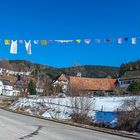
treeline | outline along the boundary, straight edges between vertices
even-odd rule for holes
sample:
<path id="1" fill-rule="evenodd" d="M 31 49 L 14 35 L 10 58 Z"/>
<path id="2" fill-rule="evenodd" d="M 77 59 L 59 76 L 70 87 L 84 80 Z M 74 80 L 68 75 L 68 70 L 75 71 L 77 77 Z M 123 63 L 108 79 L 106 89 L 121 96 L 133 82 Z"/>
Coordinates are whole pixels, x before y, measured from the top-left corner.
<path id="1" fill-rule="evenodd" d="M 132 71 L 136 71 L 140 70 L 140 60 L 138 60 L 134 62 L 130 62 L 125 64 L 123 63 L 120 67 L 120 71 L 119 72 L 120 76 L 124 75 L 125 72 Z"/>
<path id="2" fill-rule="evenodd" d="M 118 67 L 100 66 L 84 65 L 86 66 L 76 65 L 72 67 L 66 68 L 58 68 L 52 67 L 45 65 L 38 64 L 30 62 L 31 61 L 19 60 L 10 60 L 2 59 L 0 62 L 0 67 L 16 71 L 32 71 L 32 75 L 36 77 L 38 76 L 38 71 L 41 76 L 46 75 L 52 79 L 53 79 L 59 75 L 63 73 L 67 75 L 76 76 L 78 72 L 80 72 L 82 77 L 102 78 L 109 77 L 117 77 L 115 76 L 119 73 L 119 69 Z"/>
<path id="3" fill-rule="evenodd" d="M 74 67 L 59 69 L 65 74 L 73 76 L 76 76 L 78 72 L 80 72 L 83 78 L 84 77 L 99 78 L 114 77 L 116 77 L 119 72 L 119 68 L 117 67 L 101 66 L 94 66 L 90 65 L 87 65 L 83 66 L 74 66 Z"/>

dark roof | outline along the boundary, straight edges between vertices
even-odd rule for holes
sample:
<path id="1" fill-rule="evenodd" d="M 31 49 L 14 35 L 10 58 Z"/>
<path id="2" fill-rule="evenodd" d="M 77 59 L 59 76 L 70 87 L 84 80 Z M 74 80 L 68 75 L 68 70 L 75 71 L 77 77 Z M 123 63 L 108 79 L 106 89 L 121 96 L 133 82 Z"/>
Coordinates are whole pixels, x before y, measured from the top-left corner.
<path id="1" fill-rule="evenodd" d="M 53 79 L 54 82 L 58 80 L 58 79 L 61 80 L 69 80 L 70 76 L 68 76 L 64 74 L 62 74 L 58 75 L 55 79 Z"/>
<path id="2" fill-rule="evenodd" d="M 10 81 L 8 80 L 0 79 L 0 80 L 3 84 L 4 85 L 11 85 Z"/>
<path id="3" fill-rule="evenodd" d="M 134 77 L 124 77 L 120 78 L 120 81 L 125 80 L 131 80 L 136 79 L 140 79 L 140 76 L 136 76 Z"/>

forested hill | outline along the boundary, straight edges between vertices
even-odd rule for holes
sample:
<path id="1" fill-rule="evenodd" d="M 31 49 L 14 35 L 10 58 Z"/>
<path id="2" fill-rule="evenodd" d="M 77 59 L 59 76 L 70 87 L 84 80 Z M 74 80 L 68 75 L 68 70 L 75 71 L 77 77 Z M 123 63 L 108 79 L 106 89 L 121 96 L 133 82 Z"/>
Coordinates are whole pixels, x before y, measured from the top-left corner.
<path id="1" fill-rule="evenodd" d="M 134 62 L 130 62 L 125 64 L 122 64 L 119 69 L 119 67 L 102 66 L 88 65 L 83 66 L 77 65 L 72 67 L 66 68 L 58 68 L 45 65 L 38 64 L 23 60 L 10 60 L 2 59 L 0 62 L 0 67 L 3 68 L 12 70 L 17 71 L 32 71 L 33 76 L 37 76 L 38 70 L 40 75 L 53 79 L 58 76 L 58 75 L 63 73 L 67 75 L 76 76 L 78 72 L 81 72 L 83 78 L 84 77 L 91 77 L 98 78 L 111 77 L 115 78 L 118 74 L 122 77 L 133 77 L 140 76 L 140 60 Z"/>
<path id="2" fill-rule="evenodd" d="M 40 75 L 44 75 L 44 74 L 48 76 L 52 79 L 59 75 L 63 73 L 68 75 L 77 76 L 75 75 L 79 72 L 81 72 L 82 76 L 87 77 L 94 77 L 99 78 L 110 77 L 108 76 L 114 77 L 119 73 L 119 69 L 118 67 L 102 66 L 87 65 L 83 66 L 77 66 L 66 68 L 58 68 L 52 67 L 45 65 L 38 64 L 23 60 L 8 60 L 4 59 L 0 61 L 0 67 L 13 70 L 16 71 L 30 71 L 34 72 L 32 73 L 37 75 L 37 71 L 39 71 Z"/>
<path id="3" fill-rule="evenodd" d="M 89 65 L 85 65 L 83 66 L 77 66 L 68 68 L 64 68 L 60 69 L 59 70 L 68 75 L 72 75 L 74 76 L 79 72 L 81 72 L 82 76 L 85 77 L 99 78 L 112 77 L 116 77 L 116 74 L 117 76 L 119 72 L 119 68 L 118 67 L 102 66 Z"/>
<path id="4" fill-rule="evenodd" d="M 122 64 L 120 67 L 120 73 L 119 71 L 120 75 L 120 76 L 125 77 L 135 77 L 140 76 L 140 60 L 138 60 L 134 62 L 125 63 L 127 64 Z"/>

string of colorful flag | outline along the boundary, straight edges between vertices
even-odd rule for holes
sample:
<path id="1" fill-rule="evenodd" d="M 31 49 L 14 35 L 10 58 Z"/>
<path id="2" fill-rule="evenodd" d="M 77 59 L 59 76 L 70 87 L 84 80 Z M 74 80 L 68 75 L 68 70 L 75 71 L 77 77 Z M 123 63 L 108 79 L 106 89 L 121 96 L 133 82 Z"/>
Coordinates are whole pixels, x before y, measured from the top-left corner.
<path id="1" fill-rule="evenodd" d="M 48 44 L 51 43 L 72 43 L 72 42 L 80 44 L 81 43 L 89 44 L 93 42 L 94 43 L 99 44 L 103 42 L 104 43 L 111 43 L 116 41 L 119 44 L 121 44 L 128 41 L 131 41 L 132 45 L 136 45 L 138 37 L 137 39 L 137 37 L 134 37 L 130 38 L 116 38 L 118 39 L 113 38 L 99 39 L 100 38 L 90 39 L 83 39 L 67 40 L 27 40 L 29 41 L 23 40 L 13 40 L 5 39 L 4 41 L 4 45 L 8 45 L 12 46 L 10 48 L 10 53 L 13 54 L 17 54 L 17 46 L 21 44 L 24 44 L 27 52 L 27 54 L 31 55 L 32 53 L 32 52 L 31 48 L 32 44 L 37 45 L 43 45 L 43 46 Z M 139 38 L 140 40 L 140 37 Z"/>

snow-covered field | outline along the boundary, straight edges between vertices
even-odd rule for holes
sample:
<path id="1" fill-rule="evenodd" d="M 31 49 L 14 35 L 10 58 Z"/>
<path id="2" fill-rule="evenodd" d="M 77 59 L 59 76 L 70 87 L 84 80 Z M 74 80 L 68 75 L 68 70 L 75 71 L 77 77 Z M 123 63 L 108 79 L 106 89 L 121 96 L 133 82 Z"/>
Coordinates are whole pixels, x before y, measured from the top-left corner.
<path id="1" fill-rule="evenodd" d="M 33 115 L 39 115 L 47 118 L 60 119 L 70 119 L 70 115 L 72 112 L 72 99 L 71 97 L 63 98 L 57 98 L 45 97 L 41 97 L 39 98 L 35 98 L 29 99 L 25 98 L 21 98 L 15 102 L 10 106 L 10 109 L 14 110 L 23 111 L 27 112 Z M 132 97 L 96 97 L 92 98 L 84 97 L 87 98 L 92 104 L 91 109 L 89 113 L 89 116 L 94 117 L 95 115 L 95 111 L 101 111 L 99 110 L 108 111 L 117 111 L 118 107 L 119 109 L 124 100 L 134 98 L 134 96 L 130 96 Z M 78 100 L 78 97 L 77 98 Z"/>

